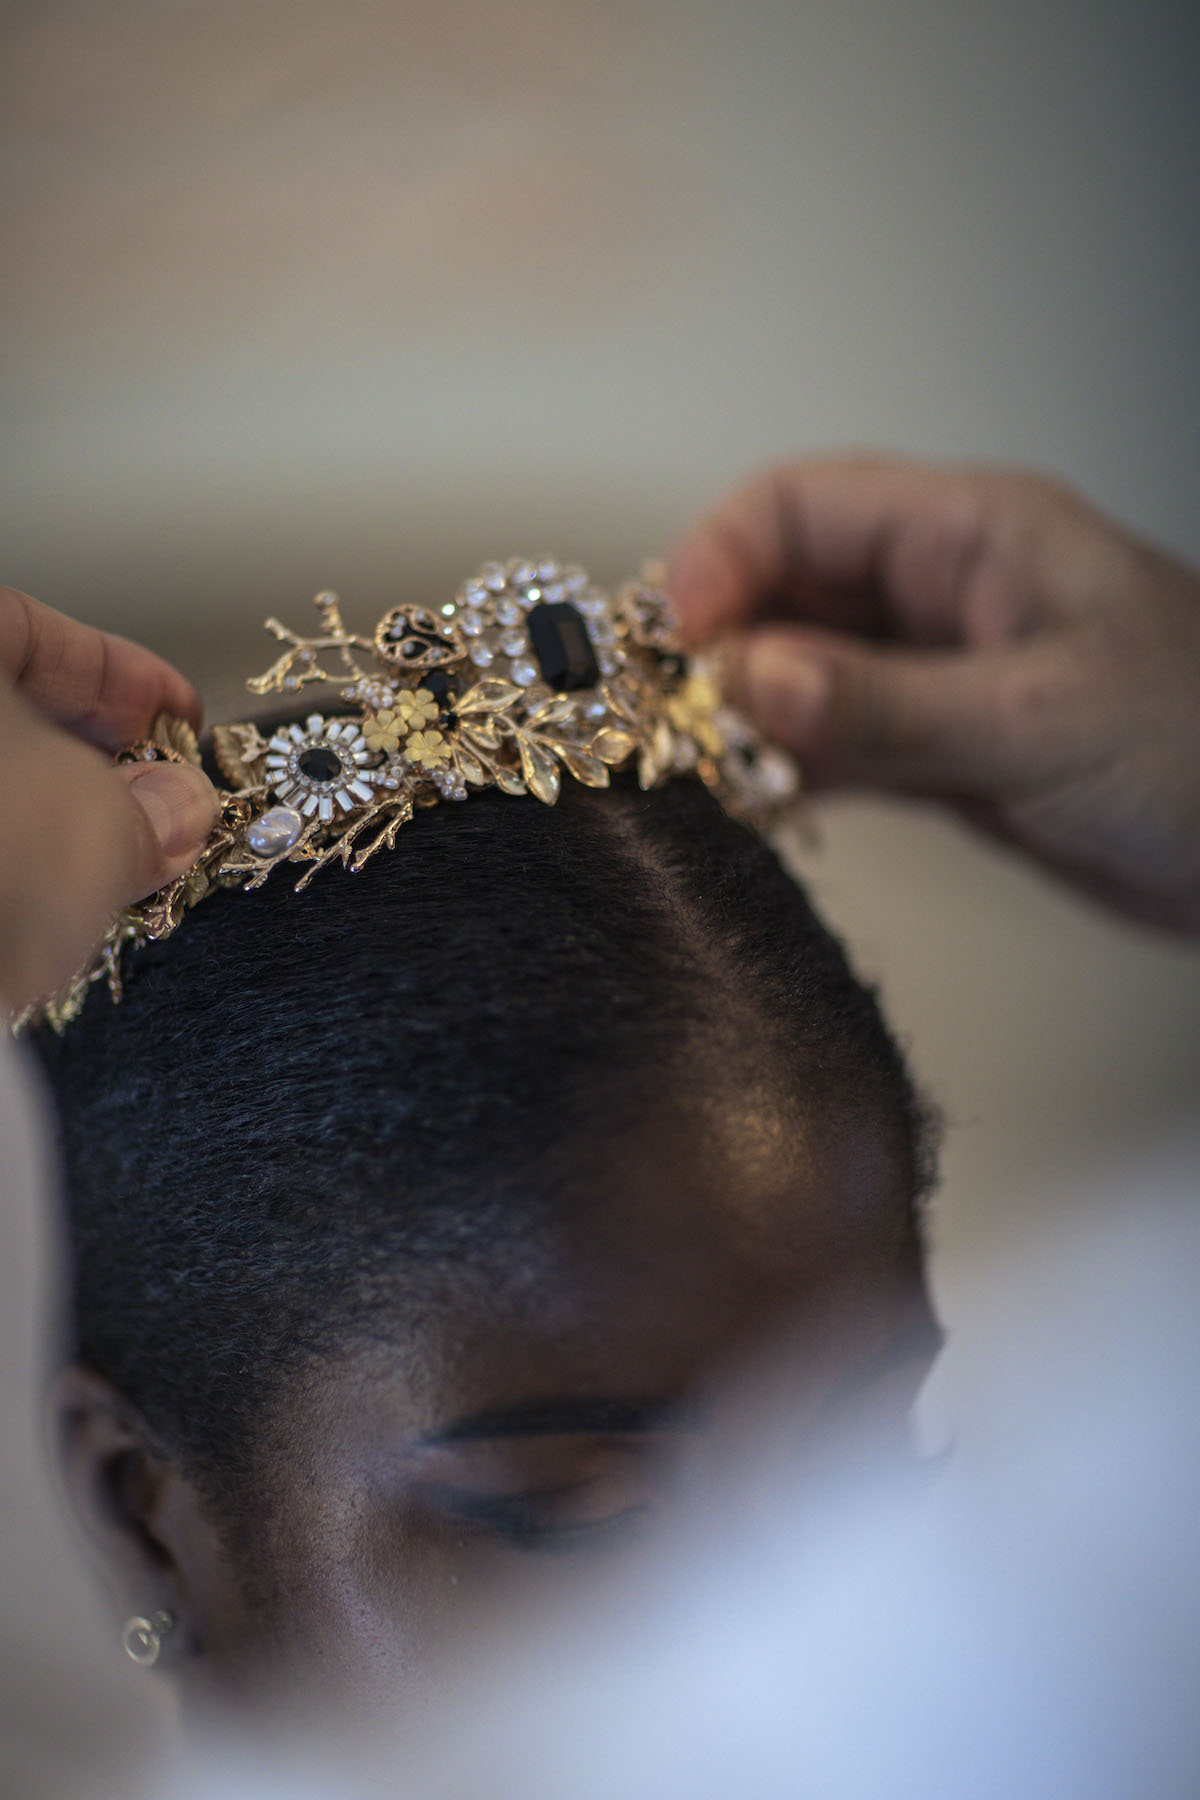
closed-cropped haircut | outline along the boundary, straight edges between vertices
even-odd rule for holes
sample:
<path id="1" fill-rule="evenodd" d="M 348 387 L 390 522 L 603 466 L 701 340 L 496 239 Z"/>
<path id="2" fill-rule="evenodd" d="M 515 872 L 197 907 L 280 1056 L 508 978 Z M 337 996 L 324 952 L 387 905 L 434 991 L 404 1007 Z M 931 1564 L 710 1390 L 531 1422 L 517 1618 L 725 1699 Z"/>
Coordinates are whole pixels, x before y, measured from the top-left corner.
<path id="1" fill-rule="evenodd" d="M 73 1251 L 75 1355 L 114 1383 L 156 1436 L 213 1493 L 235 1491 L 262 1416 L 305 1364 L 385 1329 L 397 1332 L 396 1292 L 514 1244 L 539 1205 L 568 1203 L 573 1145 L 652 1113 L 682 1079 L 715 1079 L 752 1043 L 806 1106 L 881 1117 L 895 1143 L 913 1209 L 931 1174 L 927 1121 L 874 997 L 772 851 L 690 779 L 645 794 L 625 782 L 599 792 L 568 782 L 556 807 L 489 793 L 421 815 L 358 876 L 326 870 L 299 896 L 281 871 L 260 891 L 207 898 L 169 941 L 134 958 L 120 1005 L 98 989 L 62 1037 L 37 1035 L 57 1103 Z"/>

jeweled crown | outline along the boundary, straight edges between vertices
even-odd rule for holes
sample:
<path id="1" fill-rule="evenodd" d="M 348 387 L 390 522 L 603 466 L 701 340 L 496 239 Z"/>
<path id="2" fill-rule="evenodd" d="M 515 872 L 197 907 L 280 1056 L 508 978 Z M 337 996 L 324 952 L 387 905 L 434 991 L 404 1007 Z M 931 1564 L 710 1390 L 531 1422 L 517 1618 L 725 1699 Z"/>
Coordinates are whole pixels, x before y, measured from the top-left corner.
<path id="1" fill-rule="evenodd" d="M 285 648 L 268 670 L 246 684 L 253 694 L 292 696 L 317 683 L 334 689 L 345 709 L 317 711 L 266 736 L 254 722 L 216 726 L 212 750 L 225 781 L 219 823 L 189 873 L 114 919 L 93 962 L 59 994 L 32 1010 L 60 1029 L 78 1012 L 92 982 L 105 978 L 115 1000 L 122 994 L 122 958 L 129 949 L 173 933 L 189 908 L 218 887 L 259 888 L 282 863 L 299 867 L 298 891 L 332 862 L 356 873 L 382 848 L 391 849 L 415 811 L 489 788 L 554 804 L 564 773 L 592 787 L 607 787 L 611 772 L 633 766 L 644 790 L 674 775 L 696 774 L 734 812 L 763 827 L 797 794 L 798 774 L 792 759 L 764 744 L 739 715 L 723 705 L 715 681 L 681 647 L 657 565 L 610 594 L 592 584 L 584 569 L 547 558 L 488 563 L 437 611 L 398 605 L 383 615 L 369 638 L 346 631 L 337 594 L 317 594 L 318 632 L 303 637 L 272 618 L 265 626 Z M 120 760 L 201 760 L 191 728 L 163 715 L 148 739 L 122 750 Z"/>

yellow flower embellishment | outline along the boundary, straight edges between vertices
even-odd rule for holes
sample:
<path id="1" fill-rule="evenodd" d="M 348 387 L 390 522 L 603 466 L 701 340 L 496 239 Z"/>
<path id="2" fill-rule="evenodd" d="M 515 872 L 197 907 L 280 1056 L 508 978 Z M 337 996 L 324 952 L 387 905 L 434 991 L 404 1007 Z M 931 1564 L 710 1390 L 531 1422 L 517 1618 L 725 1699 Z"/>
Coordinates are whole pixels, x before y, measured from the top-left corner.
<path id="1" fill-rule="evenodd" d="M 408 760 L 422 767 L 430 768 L 449 760 L 450 746 L 440 730 L 418 731 L 411 733 L 405 746 L 405 755 Z"/>
<path id="2" fill-rule="evenodd" d="M 396 712 L 406 728 L 411 731 L 418 731 L 434 723 L 439 714 L 439 703 L 431 691 L 424 687 L 416 690 L 403 690 L 396 696 Z"/>
<path id="3" fill-rule="evenodd" d="M 362 730 L 367 746 L 373 751 L 387 754 L 397 752 L 406 729 L 406 724 L 397 711 L 389 708 L 381 710 L 363 723 Z"/>
<path id="4" fill-rule="evenodd" d="M 706 676 L 691 674 L 677 692 L 666 700 L 666 710 L 669 720 L 679 733 L 692 737 L 706 755 L 720 757 L 726 749 L 724 738 L 716 725 L 714 715 L 720 704 L 720 694 L 714 683 Z"/>

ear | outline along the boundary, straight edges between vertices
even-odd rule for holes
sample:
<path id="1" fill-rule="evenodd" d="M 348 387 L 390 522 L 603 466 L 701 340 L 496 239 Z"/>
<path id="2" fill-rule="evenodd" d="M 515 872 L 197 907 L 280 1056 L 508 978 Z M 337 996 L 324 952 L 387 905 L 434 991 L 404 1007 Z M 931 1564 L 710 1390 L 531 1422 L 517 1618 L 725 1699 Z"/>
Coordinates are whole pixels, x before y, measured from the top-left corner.
<path id="1" fill-rule="evenodd" d="M 62 1370 L 53 1383 L 50 1401 L 61 1472 L 69 1501 L 122 1617 L 169 1611 L 176 1622 L 162 1648 L 165 1663 L 202 1650 L 205 1636 L 206 1570 L 223 1563 L 222 1550 L 193 1485 L 184 1478 L 177 1463 L 165 1454 L 133 1410 L 109 1380 L 90 1370 L 75 1365 Z"/>

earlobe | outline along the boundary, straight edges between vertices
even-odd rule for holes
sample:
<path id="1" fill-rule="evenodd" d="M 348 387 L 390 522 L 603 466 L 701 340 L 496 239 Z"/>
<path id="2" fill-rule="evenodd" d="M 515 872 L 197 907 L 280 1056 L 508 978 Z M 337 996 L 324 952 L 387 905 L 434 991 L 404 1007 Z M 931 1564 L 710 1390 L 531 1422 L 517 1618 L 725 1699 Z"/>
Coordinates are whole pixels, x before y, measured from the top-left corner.
<path id="1" fill-rule="evenodd" d="M 124 1620 L 171 1617 L 170 1648 L 186 1643 L 198 1648 L 198 1634 L 190 1614 L 187 1572 L 177 1541 L 182 1479 L 177 1464 L 163 1453 L 121 1394 L 105 1377 L 75 1364 L 60 1371 L 50 1393 L 51 1418 L 62 1481 L 73 1511 Z M 163 1629 L 159 1643 L 165 1651 L 169 1633 Z"/>

